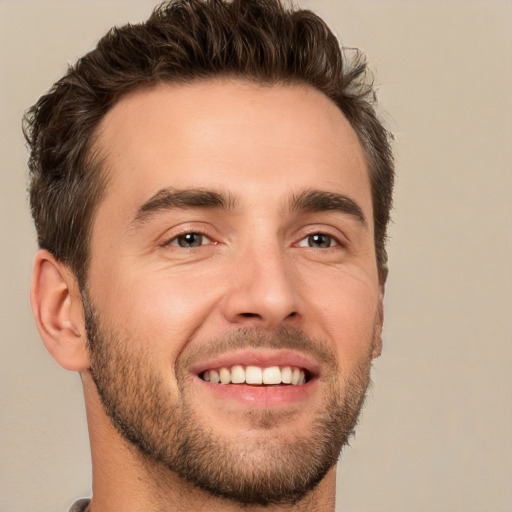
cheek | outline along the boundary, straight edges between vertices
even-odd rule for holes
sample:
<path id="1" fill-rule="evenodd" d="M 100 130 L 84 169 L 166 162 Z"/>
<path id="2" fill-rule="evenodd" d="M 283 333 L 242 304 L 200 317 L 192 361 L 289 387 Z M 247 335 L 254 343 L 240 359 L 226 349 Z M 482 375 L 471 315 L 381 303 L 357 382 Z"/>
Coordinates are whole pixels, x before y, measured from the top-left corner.
<path id="1" fill-rule="evenodd" d="M 347 368 L 367 360 L 373 340 L 379 295 L 377 285 L 373 286 L 364 281 L 348 275 L 343 275 L 338 278 L 332 278 L 324 280 L 322 293 L 315 292 L 310 301 L 311 312 L 317 317 L 315 324 L 321 329 L 321 335 L 330 340 L 338 356 L 342 368 Z M 317 285 L 321 285 L 323 281 L 317 281 Z"/>
<path id="2" fill-rule="evenodd" d="M 170 361 L 174 361 L 185 345 L 202 325 L 218 301 L 218 295 L 213 287 L 204 286 L 204 279 L 197 278 L 191 279 L 188 273 L 168 275 L 165 271 L 157 272 L 146 272 L 141 268 L 139 272 L 123 273 L 122 267 L 118 267 L 93 297 L 96 306 L 102 313 L 102 317 L 118 332 L 125 333 L 126 337 L 135 340 L 139 346 L 146 348 L 153 353 L 160 353 L 162 357 Z"/>

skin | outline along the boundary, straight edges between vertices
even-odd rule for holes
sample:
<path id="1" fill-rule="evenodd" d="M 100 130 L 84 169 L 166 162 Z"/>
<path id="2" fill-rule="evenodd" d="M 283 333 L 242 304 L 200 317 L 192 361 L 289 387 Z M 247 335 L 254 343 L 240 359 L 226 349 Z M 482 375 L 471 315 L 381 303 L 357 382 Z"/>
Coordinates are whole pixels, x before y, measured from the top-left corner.
<path id="1" fill-rule="evenodd" d="M 180 392 L 173 366 L 180 356 L 191 349 L 204 350 L 207 343 L 242 328 L 271 332 L 283 327 L 298 328 L 333 352 L 340 375 L 351 376 L 381 353 L 383 284 L 379 283 L 374 247 L 373 214 L 367 166 L 357 136 L 339 109 L 322 93 L 304 86 L 264 86 L 231 79 L 183 85 L 161 85 L 127 94 L 107 113 L 98 130 L 98 150 L 104 158 L 109 184 L 94 219 L 87 293 L 108 329 L 128 336 L 147 357 L 153 371 L 164 378 L 167 391 L 174 397 Z M 43 250 L 36 257 L 32 290 L 32 304 L 40 333 L 49 351 L 61 365 L 82 375 L 93 461 L 93 508 L 94 512 L 168 510 L 241 510 L 239 505 L 220 500 L 192 487 L 171 473 L 141 462 L 138 452 L 115 430 L 104 410 L 91 377 L 81 296 L 71 271 Z M 273 426 L 272 436 L 284 441 L 307 432 L 329 385 L 319 362 L 314 388 L 293 400 L 269 406 L 258 396 L 254 404 L 214 393 L 190 372 L 191 405 L 202 421 L 224 439 L 249 443 L 267 438 L 268 430 L 254 428 L 249 411 L 272 408 L 287 419 Z M 146 215 L 140 209 L 160 191 L 167 190 L 213 190 L 231 198 L 230 208 L 163 208 Z M 291 199 L 311 189 L 342 195 L 357 205 L 366 221 L 347 211 L 312 211 L 290 208 Z M 264 510 L 334 510 L 335 466 L 307 498 L 291 508 L 275 506 Z M 190 233 L 204 233 L 203 244 L 192 249 L 179 247 L 177 236 Z M 330 247 L 311 247 L 309 237 L 317 232 L 329 236 Z"/>

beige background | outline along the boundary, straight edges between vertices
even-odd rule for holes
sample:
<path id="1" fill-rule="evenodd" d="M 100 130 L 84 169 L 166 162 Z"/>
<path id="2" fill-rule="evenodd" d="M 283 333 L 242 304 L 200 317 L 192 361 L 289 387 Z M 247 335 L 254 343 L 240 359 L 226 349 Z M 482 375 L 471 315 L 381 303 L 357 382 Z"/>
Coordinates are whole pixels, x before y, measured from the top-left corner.
<path id="1" fill-rule="evenodd" d="M 395 135 L 398 173 L 395 219 L 390 249 L 391 271 L 387 292 L 384 353 L 373 369 L 374 383 L 357 436 L 343 454 L 340 470 L 337 511 L 350 512 L 508 512 L 512 511 L 512 171 L 512 2 L 504 0 L 457 1 L 397 0 L 313 0 L 301 2 L 325 16 L 347 46 L 358 46 L 367 52 L 378 79 L 382 115 Z M 0 233 L 1 255 L 0 294 L 0 512 L 64 512 L 74 499 L 90 493 L 90 459 L 79 377 L 58 367 L 43 348 L 34 327 L 28 301 L 30 268 L 36 244 L 25 195 L 26 154 L 20 130 L 21 113 L 81 54 L 110 26 L 147 17 L 154 2 L 119 0 L 0 0 Z"/>

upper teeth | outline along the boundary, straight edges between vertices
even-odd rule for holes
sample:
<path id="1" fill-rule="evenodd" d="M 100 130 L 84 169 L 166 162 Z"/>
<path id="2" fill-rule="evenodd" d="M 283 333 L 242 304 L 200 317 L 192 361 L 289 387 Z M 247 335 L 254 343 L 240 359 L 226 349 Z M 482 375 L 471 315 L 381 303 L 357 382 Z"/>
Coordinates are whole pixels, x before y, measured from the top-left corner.
<path id="1" fill-rule="evenodd" d="M 285 367 L 274 366 L 262 368 L 250 365 L 245 367 L 241 365 L 235 365 L 229 368 L 225 367 L 205 371 L 202 375 L 203 380 L 214 383 L 229 384 L 241 384 L 245 383 L 253 385 L 272 384 L 284 384 L 301 385 L 306 383 L 305 371 L 296 367 L 284 366 Z"/>

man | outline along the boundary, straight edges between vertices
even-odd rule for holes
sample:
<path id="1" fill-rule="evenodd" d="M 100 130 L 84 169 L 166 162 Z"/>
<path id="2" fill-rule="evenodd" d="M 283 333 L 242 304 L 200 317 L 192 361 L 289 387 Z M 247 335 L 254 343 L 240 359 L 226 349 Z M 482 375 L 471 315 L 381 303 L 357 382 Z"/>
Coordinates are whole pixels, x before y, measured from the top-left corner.
<path id="1" fill-rule="evenodd" d="M 79 501 L 72 511 L 334 510 L 336 461 L 355 426 L 369 381 L 371 361 L 381 353 L 382 303 L 387 272 L 385 246 L 393 182 L 393 166 L 387 133 L 375 116 L 371 86 L 365 83 L 365 65 L 359 55 L 349 61 L 324 23 L 309 11 L 289 11 L 274 0 L 184 0 L 162 4 L 146 23 L 113 29 L 27 112 L 25 130 L 31 149 L 31 204 L 40 246 L 34 265 L 31 299 L 37 326 L 47 349 L 62 367 L 81 374 L 89 426 L 93 467 L 93 499 Z"/>

